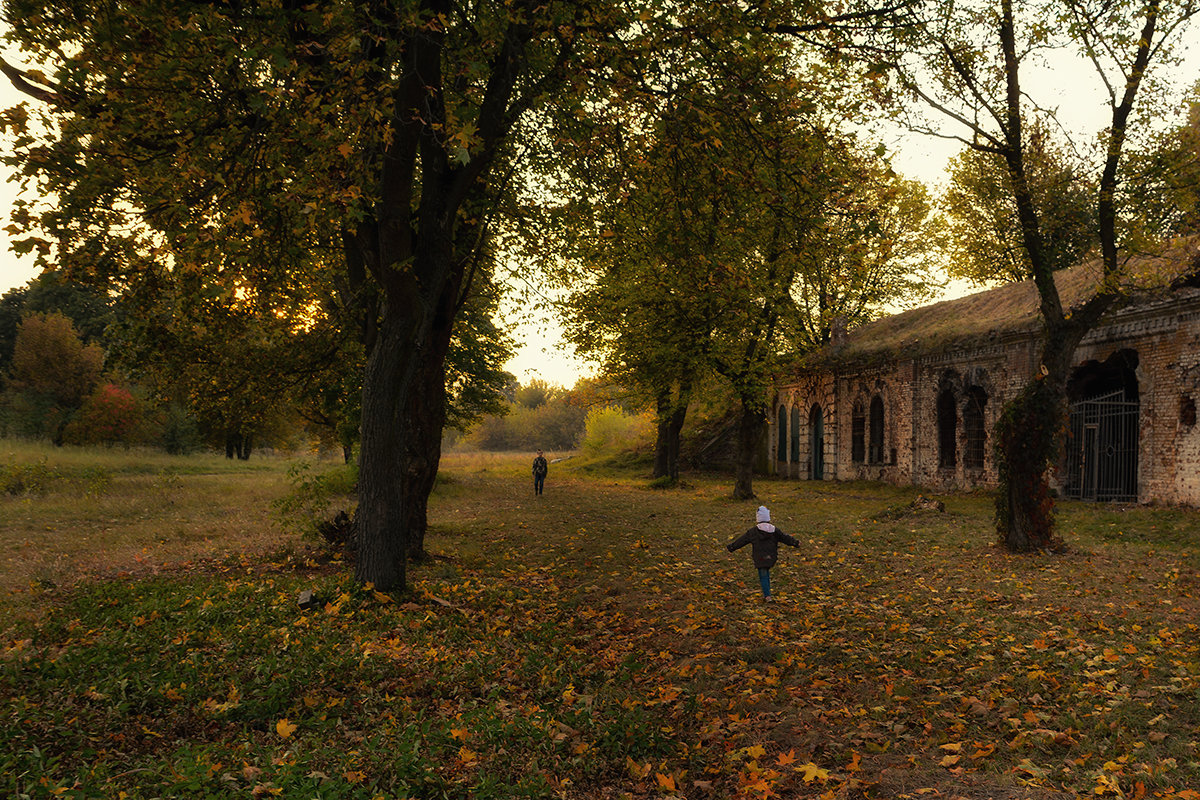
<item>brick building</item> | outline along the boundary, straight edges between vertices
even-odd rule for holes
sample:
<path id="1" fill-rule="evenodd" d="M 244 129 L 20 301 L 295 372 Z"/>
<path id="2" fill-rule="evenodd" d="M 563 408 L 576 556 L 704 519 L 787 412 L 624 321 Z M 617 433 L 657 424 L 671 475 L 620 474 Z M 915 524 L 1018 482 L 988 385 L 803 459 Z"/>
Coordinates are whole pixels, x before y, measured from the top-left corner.
<path id="1" fill-rule="evenodd" d="M 798 366 L 777 386 L 768 441 L 768 459 L 776 473 L 793 478 L 831 480 L 866 479 L 944 489 L 996 486 L 997 478 L 990 433 L 1000 411 L 1039 368 L 1040 321 L 1036 289 L 1027 281 L 897 314 L 857 328 Z M 1133 272 L 1130 302 L 1112 312 L 1079 345 L 1069 386 L 1070 432 L 1055 480 L 1061 493 L 1074 498 L 1200 505 L 1200 428 L 1196 424 L 1196 402 L 1200 392 L 1200 253 L 1194 242 L 1179 246 L 1168 258 L 1142 262 Z M 1097 285 L 1098 267 L 1086 264 L 1058 274 L 1057 282 L 1065 306 L 1074 305 Z"/>

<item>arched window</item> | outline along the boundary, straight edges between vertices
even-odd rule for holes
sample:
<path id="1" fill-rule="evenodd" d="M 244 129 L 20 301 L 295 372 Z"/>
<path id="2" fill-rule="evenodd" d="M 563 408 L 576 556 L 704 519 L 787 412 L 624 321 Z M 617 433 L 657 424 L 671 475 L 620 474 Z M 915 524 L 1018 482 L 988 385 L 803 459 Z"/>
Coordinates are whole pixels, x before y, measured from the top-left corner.
<path id="1" fill-rule="evenodd" d="M 777 444 L 776 459 L 784 462 L 787 458 L 787 412 L 785 406 L 780 405 L 777 412 Z"/>
<path id="2" fill-rule="evenodd" d="M 870 464 L 882 464 L 884 460 L 883 452 L 884 432 L 884 415 L 883 402 L 880 396 L 876 395 L 872 400 L 870 406 L 870 432 L 868 456 Z"/>
<path id="3" fill-rule="evenodd" d="M 815 403 L 810 410 L 809 421 L 811 441 L 810 469 L 810 477 L 814 480 L 824 480 L 824 434 L 823 430 L 824 422 L 823 410 Z"/>
<path id="4" fill-rule="evenodd" d="M 855 402 L 852 411 L 852 462 L 861 464 L 865 459 L 865 432 L 866 424 L 864 412 L 861 402 Z"/>
<path id="5" fill-rule="evenodd" d="M 969 389 L 963 413 L 964 446 L 963 463 L 965 468 L 972 469 L 984 469 L 986 444 L 985 408 L 988 394 L 980 387 L 976 386 Z"/>
<path id="6" fill-rule="evenodd" d="M 953 391 L 947 387 L 940 394 L 937 401 L 937 419 L 939 450 L 939 468 L 954 468 L 957 463 L 957 411 Z"/>
<path id="7" fill-rule="evenodd" d="M 791 422 L 790 455 L 789 462 L 796 463 L 800 461 L 801 425 L 801 418 L 799 406 L 793 406 L 791 410 Z"/>

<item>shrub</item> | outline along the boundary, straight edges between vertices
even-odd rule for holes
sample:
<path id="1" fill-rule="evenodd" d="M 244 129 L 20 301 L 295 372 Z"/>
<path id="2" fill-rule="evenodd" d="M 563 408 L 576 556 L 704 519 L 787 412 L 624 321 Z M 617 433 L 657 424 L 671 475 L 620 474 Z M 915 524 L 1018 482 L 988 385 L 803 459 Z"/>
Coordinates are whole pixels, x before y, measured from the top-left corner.
<path id="1" fill-rule="evenodd" d="M 182 406 L 173 403 L 166 408 L 161 420 L 161 429 L 158 435 L 158 443 L 169 455 L 187 455 L 198 449 L 203 441 L 196 421 Z"/>
<path id="2" fill-rule="evenodd" d="M 583 448 L 591 454 L 608 453 L 620 450 L 638 449 L 652 443 L 655 430 L 653 420 L 647 413 L 631 415 L 614 406 L 606 406 L 602 408 L 594 408 L 588 412 L 585 425 Z"/>
<path id="3" fill-rule="evenodd" d="M 578 445 L 583 432 L 586 413 L 583 409 L 569 404 L 560 399 L 553 399 L 534 408 L 518 405 L 513 405 L 505 416 L 486 416 L 466 439 L 473 445 L 481 449 L 494 451 L 543 449 L 548 450 L 572 450 Z"/>
<path id="4" fill-rule="evenodd" d="M 44 461 L 39 463 L 24 464 L 16 463 L 0 465 L 0 494 L 14 495 L 39 494 L 46 492 L 52 484 L 60 480 L 63 475 L 56 469 L 49 466 Z"/>
<path id="5" fill-rule="evenodd" d="M 275 512 L 285 526 L 292 526 L 306 533 L 319 535 L 329 543 L 334 544 L 326 530 L 341 513 L 349 518 L 353 515 L 345 508 L 352 505 L 357 483 L 357 464 L 340 465 L 321 471 L 315 471 L 311 463 L 301 463 L 289 469 L 289 480 L 292 485 L 291 491 L 274 503 Z"/>
<path id="6" fill-rule="evenodd" d="M 135 441 L 142 426 L 143 416 L 138 402 L 129 391 L 112 383 L 106 383 L 97 387 L 84 401 L 83 405 L 67 425 L 64 432 L 64 441 L 73 444 L 98 444 L 131 443 Z"/>

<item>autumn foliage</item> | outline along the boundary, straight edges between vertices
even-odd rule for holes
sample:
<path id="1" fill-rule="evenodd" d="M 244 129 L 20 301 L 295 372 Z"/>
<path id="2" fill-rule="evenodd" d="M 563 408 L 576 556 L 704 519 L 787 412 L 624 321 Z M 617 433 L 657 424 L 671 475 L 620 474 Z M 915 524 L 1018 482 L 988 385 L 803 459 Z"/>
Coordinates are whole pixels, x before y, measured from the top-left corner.
<path id="1" fill-rule="evenodd" d="M 1013 556 L 992 542 L 988 497 L 945 497 L 945 513 L 915 508 L 911 492 L 876 486 L 762 482 L 775 521 L 802 541 L 774 570 L 779 602 L 762 605 L 749 559 L 722 546 L 751 521 L 754 503 L 730 503 L 725 483 L 689 475 L 686 488 L 663 493 L 616 474 L 592 479 L 563 464 L 535 501 L 522 459 L 446 470 L 431 501 L 428 546 L 437 557 L 415 569 L 412 593 L 389 594 L 355 584 L 341 565 L 305 548 L 268 559 L 239 557 L 160 565 L 153 573 L 32 593 L 44 612 L 6 634 L 0 654 L 0 784 L 7 795 L 84 797 L 563 798 L 1049 798 L 1082 796 L 1197 800 L 1200 667 L 1195 512 L 1063 504 L 1058 517 L 1080 547 L 1068 555 Z M 316 603 L 300 609 L 297 595 L 313 589 Z"/>
<path id="2" fill-rule="evenodd" d="M 96 388 L 85 400 L 82 406 L 67 427 L 64 437 L 69 443 L 84 444 L 96 444 L 133 443 L 142 421 L 142 415 L 137 400 L 129 390 L 111 383 L 104 383 Z"/>

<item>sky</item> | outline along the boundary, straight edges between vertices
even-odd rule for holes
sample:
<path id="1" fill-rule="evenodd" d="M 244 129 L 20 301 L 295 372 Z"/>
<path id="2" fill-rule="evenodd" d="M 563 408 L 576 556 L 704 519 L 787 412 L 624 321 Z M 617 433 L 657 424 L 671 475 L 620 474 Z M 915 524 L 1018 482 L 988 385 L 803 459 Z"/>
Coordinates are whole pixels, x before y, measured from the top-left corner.
<path id="1" fill-rule="evenodd" d="M 548 311 L 535 310 L 533 322 L 528 321 L 528 307 L 511 305 L 507 319 L 516 324 L 517 352 L 506 366 L 523 384 L 535 378 L 567 388 L 593 372 L 593 366 L 574 356 L 561 341 L 561 331 Z M 1075 120 L 1079 130 L 1097 130 L 1108 118 L 1108 111 L 1093 75 L 1085 65 L 1064 63 L 1050 66 L 1041 75 L 1027 76 L 1024 85 L 1033 88 L 1043 106 L 1059 108 L 1060 119 Z M 892 154 L 894 168 L 903 175 L 926 182 L 934 189 L 942 179 L 947 161 L 961 149 L 958 142 L 893 129 L 884 139 Z M 26 283 L 37 274 L 30 257 L 18 258 L 9 248 L 7 231 L 0 234 L 0 294 Z M 1200 79 L 1200 25 L 1194 25 L 1184 42 L 1185 63 L 1172 72 L 1182 86 Z M 19 188 L 0 167 L 0 175 L 7 179 L 0 183 L 0 230 L 8 226 L 10 210 Z M 0 75 L 0 108 L 9 108 L 24 98 Z M 954 283 L 947 287 L 945 297 L 961 295 L 971 290 L 963 283 Z M 22 63 L 8 51 L 4 52 L 10 63 Z M 1165 119 L 1164 124 L 1179 124 L 1180 120 Z"/>

